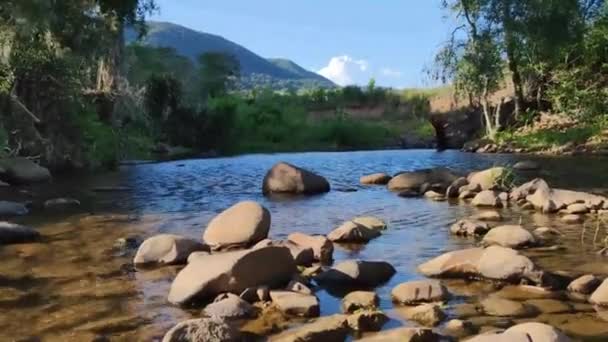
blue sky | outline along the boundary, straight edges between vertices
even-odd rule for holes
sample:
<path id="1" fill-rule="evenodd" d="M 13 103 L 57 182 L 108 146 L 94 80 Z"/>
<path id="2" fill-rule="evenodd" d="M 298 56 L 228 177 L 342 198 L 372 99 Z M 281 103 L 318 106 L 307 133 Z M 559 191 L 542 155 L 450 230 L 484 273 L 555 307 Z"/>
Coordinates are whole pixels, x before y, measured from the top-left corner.
<path id="1" fill-rule="evenodd" d="M 241 45 L 264 57 L 281 57 L 288 58 L 308 69 L 318 72 L 340 84 L 365 84 L 373 76 L 379 85 L 399 88 L 428 86 L 433 84 L 423 70 L 432 65 L 433 56 L 450 33 L 450 25 L 440 7 L 441 0 L 218 0 L 157 0 L 161 10 L 152 19 L 173 22 L 197 30 L 220 35 Z"/>

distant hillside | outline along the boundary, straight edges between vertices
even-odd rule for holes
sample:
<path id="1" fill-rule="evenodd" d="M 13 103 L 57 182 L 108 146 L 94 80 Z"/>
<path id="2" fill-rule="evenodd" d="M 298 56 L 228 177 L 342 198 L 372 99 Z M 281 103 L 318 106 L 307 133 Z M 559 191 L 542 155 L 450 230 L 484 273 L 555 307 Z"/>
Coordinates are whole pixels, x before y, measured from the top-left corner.
<path id="1" fill-rule="evenodd" d="M 179 25 L 163 22 L 149 22 L 148 34 L 141 43 L 157 47 L 167 47 L 175 49 L 178 53 L 195 61 L 199 55 L 208 52 L 220 52 L 232 55 L 241 63 L 242 87 L 249 88 L 256 86 L 269 86 L 275 89 L 313 87 L 335 87 L 334 83 L 320 75 L 305 69 L 288 59 L 265 59 L 242 46 L 216 35 L 195 31 Z M 133 31 L 127 31 L 126 38 L 128 43 L 136 41 L 138 35 Z"/>

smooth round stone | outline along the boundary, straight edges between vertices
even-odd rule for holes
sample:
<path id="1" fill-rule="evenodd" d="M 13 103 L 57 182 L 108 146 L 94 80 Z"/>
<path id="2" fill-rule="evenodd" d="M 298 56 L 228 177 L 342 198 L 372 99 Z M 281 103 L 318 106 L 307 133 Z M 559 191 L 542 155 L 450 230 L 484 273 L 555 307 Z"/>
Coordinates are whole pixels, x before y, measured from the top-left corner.
<path id="1" fill-rule="evenodd" d="M 391 294 L 393 301 L 403 304 L 412 304 L 443 301 L 449 298 L 449 294 L 445 287 L 440 282 L 433 280 L 423 280 L 419 281 L 411 281 L 400 284 L 391 290 Z"/>

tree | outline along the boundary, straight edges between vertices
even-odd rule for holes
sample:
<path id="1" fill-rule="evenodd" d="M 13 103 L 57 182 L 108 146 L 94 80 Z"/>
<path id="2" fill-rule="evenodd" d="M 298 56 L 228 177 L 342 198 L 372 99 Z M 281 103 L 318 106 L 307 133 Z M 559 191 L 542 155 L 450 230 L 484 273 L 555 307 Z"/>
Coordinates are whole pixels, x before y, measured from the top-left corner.
<path id="1" fill-rule="evenodd" d="M 199 56 L 199 61 L 201 77 L 201 88 L 203 94 L 207 97 L 215 98 L 226 94 L 233 87 L 240 76 L 240 65 L 238 61 L 234 56 L 222 53 L 205 53 Z"/>

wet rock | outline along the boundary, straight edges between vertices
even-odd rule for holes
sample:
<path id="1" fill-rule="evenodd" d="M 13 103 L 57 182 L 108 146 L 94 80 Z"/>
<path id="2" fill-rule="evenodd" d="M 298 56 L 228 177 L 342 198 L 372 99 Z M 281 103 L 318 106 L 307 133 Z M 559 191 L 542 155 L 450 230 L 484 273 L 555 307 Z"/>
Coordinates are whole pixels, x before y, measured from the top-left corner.
<path id="1" fill-rule="evenodd" d="M 265 286 L 258 287 L 251 287 L 246 289 L 241 293 L 239 297 L 249 303 L 265 302 L 270 300 L 269 288 Z"/>
<path id="2" fill-rule="evenodd" d="M 164 335 L 162 342 L 199 342 L 203 341 L 208 342 L 239 342 L 243 340 L 239 330 L 225 322 L 223 319 L 217 318 L 203 318 L 188 320 L 177 324 Z"/>
<path id="3" fill-rule="evenodd" d="M 249 247 L 262 240 L 267 238 L 270 226 L 271 220 L 269 211 L 258 203 L 251 201 L 243 201 L 225 210 L 212 219 L 209 223 L 203 235 L 203 241 L 214 250 Z"/>
<path id="4" fill-rule="evenodd" d="M 502 216 L 499 212 L 495 211 L 483 211 L 483 212 L 479 214 L 474 217 L 476 220 L 483 221 L 499 222 L 503 220 Z"/>
<path id="5" fill-rule="evenodd" d="M 20 203 L 8 201 L 0 201 L 0 217 L 4 217 L 19 216 L 25 215 L 29 213 L 29 211 L 26 206 Z"/>
<path id="6" fill-rule="evenodd" d="M 375 173 L 370 175 L 362 176 L 360 179 L 360 183 L 364 185 L 385 185 L 390 181 L 392 177 L 384 173 Z"/>
<path id="7" fill-rule="evenodd" d="M 549 189 L 549 185 L 543 180 L 539 178 L 533 180 L 524 184 L 513 189 L 510 194 L 510 198 L 514 201 L 526 200 L 526 197 L 535 193 L 537 189 L 541 189 L 541 191 L 546 191 Z"/>
<path id="8" fill-rule="evenodd" d="M 374 292 L 368 291 L 355 291 L 349 293 L 343 298 L 341 307 L 343 313 L 348 314 L 353 313 L 359 310 L 374 310 L 378 307 L 379 303 L 379 298 Z"/>
<path id="9" fill-rule="evenodd" d="M 281 247 L 285 247 L 289 249 L 295 262 L 299 266 L 309 266 L 313 263 L 314 259 L 314 253 L 311 247 L 302 247 L 296 244 L 289 241 L 273 241 L 269 239 L 264 239 L 251 248 L 255 249 L 272 246 Z"/>
<path id="10" fill-rule="evenodd" d="M 502 202 L 499 198 L 497 192 L 490 190 L 484 190 L 473 197 L 471 204 L 478 207 L 492 207 L 497 208 L 502 207 Z"/>
<path id="11" fill-rule="evenodd" d="M 228 292 L 238 294 L 248 288 L 261 286 L 278 287 L 288 283 L 297 270 L 295 263 L 289 249 L 282 247 L 268 247 L 264 248 L 217 254 L 213 254 L 195 259 L 179 272 L 172 284 L 168 298 L 171 303 L 182 305 L 197 301 L 214 297 L 221 293 Z"/>
<path id="12" fill-rule="evenodd" d="M 570 223 L 572 224 L 576 223 L 580 223 L 584 222 L 584 216 L 580 215 L 573 214 L 569 214 L 562 217 L 561 220 L 566 223 Z"/>
<path id="13" fill-rule="evenodd" d="M 0 175 L 1 179 L 11 184 L 27 184 L 43 182 L 47 182 L 52 178 L 49 170 L 26 158 L 9 158 L 5 159 L 0 159 L 0 169 L 4 170 Z"/>
<path id="14" fill-rule="evenodd" d="M 419 191 L 423 184 L 442 184 L 446 187 L 459 177 L 446 168 L 437 168 L 433 169 L 428 169 L 406 172 L 401 173 L 393 177 L 387 186 L 390 191 L 399 191 L 410 190 Z"/>
<path id="15" fill-rule="evenodd" d="M 405 191 L 400 191 L 398 192 L 398 196 L 404 198 L 415 198 L 420 196 L 421 195 L 418 191 L 414 190 L 403 190 Z"/>
<path id="16" fill-rule="evenodd" d="M 546 299 L 557 298 L 562 295 L 558 292 L 549 290 L 543 287 L 538 286 L 522 285 L 509 285 L 503 287 L 498 291 L 492 294 L 494 296 L 507 299 L 518 300 L 541 299 Z"/>
<path id="17" fill-rule="evenodd" d="M 547 183 L 541 180 L 534 180 L 537 182 L 534 185 L 529 187 L 533 188 L 534 192 L 526 197 L 527 201 L 533 204 L 535 208 L 544 212 L 556 212 L 566 208 L 571 205 L 580 203 L 591 209 L 601 209 L 604 203 L 606 203 L 606 198 L 604 197 L 582 192 L 570 191 L 572 190 L 554 189 L 550 188 Z"/>
<path id="18" fill-rule="evenodd" d="M 320 313 L 320 309 L 319 302 L 316 296 L 289 291 L 280 291 L 270 291 L 270 297 L 273 303 L 283 312 L 289 315 L 301 317 L 317 317 Z"/>
<path id="19" fill-rule="evenodd" d="M 14 244 L 23 243 L 34 242 L 40 240 L 40 233 L 33 228 L 20 225 L 8 222 L 0 222 L 0 245 Z"/>
<path id="20" fill-rule="evenodd" d="M 506 168 L 500 167 L 494 167 L 489 169 L 472 173 L 467 177 L 469 184 L 474 185 L 479 185 L 482 191 L 485 190 L 493 190 L 500 186 L 500 181 L 503 176 L 507 174 Z"/>
<path id="21" fill-rule="evenodd" d="M 446 190 L 446 197 L 451 198 L 456 198 L 458 197 L 460 193 L 460 189 L 464 186 L 469 185 L 468 180 L 464 177 L 460 177 L 450 184 L 450 185 Z"/>
<path id="22" fill-rule="evenodd" d="M 307 295 L 311 295 L 314 293 L 313 292 L 309 287 L 305 285 L 301 282 L 299 281 L 293 280 L 287 285 L 286 289 L 289 291 L 295 292 Z"/>
<path id="23" fill-rule="evenodd" d="M 593 293 L 589 299 L 589 302 L 596 305 L 601 306 L 608 306 L 608 279 L 605 279 Z"/>
<path id="24" fill-rule="evenodd" d="M 453 224 L 450 228 L 450 232 L 455 235 L 462 236 L 482 236 L 486 234 L 490 229 L 490 228 L 486 223 L 474 221 L 466 220 L 461 220 Z"/>
<path id="25" fill-rule="evenodd" d="M 180 236 L 171 234 L 160 234 L 147 239 L 141 244 L 133 260 L 134 264 L 148 264 L 152 263 L 169 264 L 179 264 L 186 263 L 190 254 L 196 251 L 203 251 L 207 248 L 204 245 L 197 241 Z"/>
<path id="26" fill-rule="evenodd" d="M 312 248 L 313 252 L 314 260 L 322 262 L 330 262 L 333 258 L 333 243 L 328 239 L 324 236 L 318 235 L 308 235 L 301 233 L 293 233 L 288 236 L 288 240 L 297 245 L 304 248 Z"/>
<path id="27" fill-rule="evenodd" d="M 349 332 L 349 328 L 347 322 L 347 316 L 343 315 L 333 315 L 319 318 L 313 322 L 291 330 L 286 331 L 278 335 L 272 336 L 268 339 L 271 342 L 314 342 L 345 341 Z"/>
<path id="28" fill-rule="evenodd" d="M 538 312 L 546 314 L 551 314 L 572 312 L 573 308 L 572 306 L 565 302 L 553 299 L 533 299 L 525 302 L 525 304 L 534 307 Z"/>
<path id="29" fill-rule="evenodd" d="M 371 229 L 363 225 L 357 223 L 353 221 L 347 221 L 331 232 L 327 237 L 330 241 L 334 242 L 349 243 L 364 243 L 369 241 L 381 235 L 380 231 L 375 229 Z"/>
<path id="30" fill-rule="evenodd" d="M 227 319 L 240 319 L 252 317 L 254 313 L 254 309 L 248 302 L 233 294 L 222 294 L 216 298 L 214 302 L 206 306 L 202 313 L 205 315 L 211 317 L 217 317 Z"/>
<path id="31" fill-rule="evenodd" d="M 513 169 L 523 171 L 537 170 L 540 169 L 540 165 L 537 162 L 529 160 L 524 160 L 518 162 L 513 165 Z"/>
<path id="32" fill-rule="evenodd" d="M 350 328 L 358 332 L 365 332 L 380 331 L 383 325 L 387 323 L 389 319 L 383 312 L 375 310 L 370 311 L 364 310 L 365 311 L 360 311 L 350 315 L 347 319 L 347 323 Z"/>
<path id="33" fill-rule="evenodd" d="M 533 322 L 528 323 L 524 323 L 516 325 L 506 330 L 503 334 L 508 335 L 517 333 L 521 333 L 525 335 L 526 341 L 530 341 L 557 342 L 568 342 L 572 340 L 562 333 L 562 332 L 555 328 L 546 324 Z"/>
<path id="34" fill-rule="evenodd" d="M 381 231 L 387 229 L 387 224 L 383 220 L 376 217 L 370 216 L 363 216 L 359 217 L 356 217 L 351 220 L 352 221 L 357 224 L 361 225 L 367 228 L 372 230 Z"/>
<path id="35" fill-rule="evenodd" d="M 564 210 L 569 214 L 585 214 L 589 212 L 589 208 L 585 204 L 581 203 L 575 203 L 570 205 Z"/>
<path id="36" fill-rule="evenodd" d="M 481 307 L 484 313 L 491 316 L 510 317 L 530 317 L 536 315 L 538 312 L 534 307 L 523 304 L 519 302 L 493 296 L 491 296 L 484 299 L 480 302 Z"/>
<path id="37" fill-rule="evenodd" d="M 602 282 L 599 278 L 593 275 L 589 274 L 590 275 L 584 275 L 576 279 L 569 284 L 567 289 L 571 292 L 586 295 L 592 294 L 598 287 Z"/>
<path id="38" fill-rule="evenodd" d="M 329 286 L 352 287 L 350 286 L 375 287 L 389 280 L 396 272 L 393 266 L 385 262 L 371 261 L 348 260 L 340 263 L 327 271 L 320 274 L 314 280 L 323 285 Z"/>
<path id="39" fill-rule="evenodd" d="M 446 318 L 446 315 L 437 304 L 427 303 L 418 306 L 402 308 L 398 310 L 409 320 L 414 321 L 418 323 L 423 326 L 430 327 L 437 326 L 440 322 Z"/>
<path id="40" fill-rule="evenodd" d="M 56 199 L 51 199 L 44 202 L 44 208 L 48 210 L 51 209 L 63 209 L 71 207 L 77 207 L 81 205 L 80 201 L 77 200 L 72 198 L 54 198 Z"/>
<path id="41" fill-rule="evenodd" d="M 471 322 L 458 319 L 452 319 L 446 323 L 444 328 L 448 335 L 458 338 L 465 337 L 475 333 L 475 328 Z"/>
<path id="42" fill-rule="evenodd" d="M 444 340 L 443 336 L 435 333 L 432 329 L 416 328 L 398 328 L 396 329 L 386 330 L 359 340 L 359 342 L 439 342 Z"/>
<path id="43" fill-rule="evenodd" d="M 305 194 L 309 195 L 330 192 L 330 185 L 326 179 L 312 172 L 284 162 L 281 162 L 274 165 L 267 173 L 264 178 L 262 189 L 265 196 L 273 193 L 294 194 Z"/>
<path id="44" fill-rule="evenodd" d="M 491 246 L 484 249 L 480 248 L 465 249 L 447 253 L 433 259 L 419 266 L 418 269 L 423 275 L 431 277 L 448 278 L 461 278 L 480 277 L 492 280 L 497 280 L 509 282 L 519 282 L 523 280 L 536 284 L 542 281 L 541 277 L 542 273 L 534 264 L 531 260 L 512 249 L 496 246 Z"/>
<path id="45" fill-rule="evenodd" d="M 504 226 L 500 226 L 492 229 L 483 237 L 482 243 L 486 245 L 498 245 L 504 247 L 512 248 L 516 249 L 535 245 L 537 242 L 532 234 L 521 226 L 517 225 L 506 225 Z"/>
<path id="46" fill-rule="evenodd" d="M 459 194 L 458 198 L 464 200 L 470 199 L 474 198 L 477 194 L 477 193 L 472 191 L 466 190 L 464 191 L 463 191 Z"/>
<path id="47" fill-rule="evenodd" d="M 428 190 L 430 191 L 426 191 L 424 194 L 425 197 L 431 200 L 438 201 L 444 201 L 446 198 L 443 193 L 440 193 L 433 190 Z"/>
<path id="48" fill-rule="evenodd" d="M 391 296 L 394 302 L 409 305 L 432 302 L 440 302 L 449 299 L 449 294 L 445 287 L 441 285 L 438 281 L 432 280 L 421 280 L 419 281 L 411 281 L 400 284 L 391 290 Z"/>

